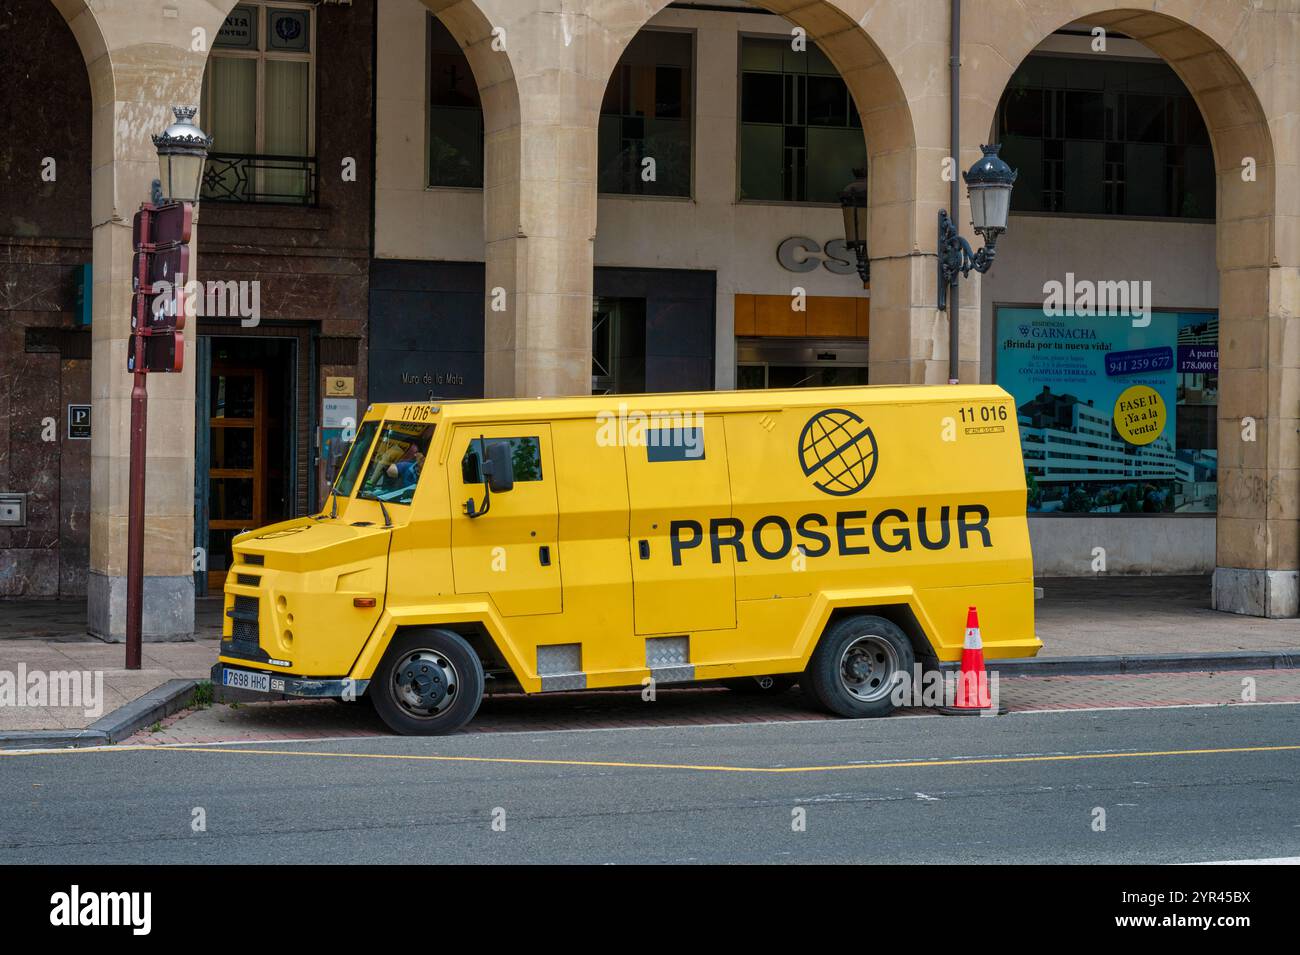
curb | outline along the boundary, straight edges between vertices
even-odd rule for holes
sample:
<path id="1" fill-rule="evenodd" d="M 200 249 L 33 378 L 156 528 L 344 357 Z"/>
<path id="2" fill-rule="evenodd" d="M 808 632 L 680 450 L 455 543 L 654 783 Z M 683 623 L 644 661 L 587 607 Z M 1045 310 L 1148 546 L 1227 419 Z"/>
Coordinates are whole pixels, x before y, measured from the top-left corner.
<path id="1" fill-rule="evenodd" d="M 1029 659 L 989 659 L 986 667 L 1008 676 L 1107 675 L 1259 669 L 1300 669 L 1300 649 L 1285 650 L 1052 657 Z M 174 678 L 80 730 L 48 730 L 0 732 L 0 749 L 67 748 L 115 744 L 131 736 L 140 729 L 191 705 L 199 680 Z M 955 662 L 940 664 L 941 671 L 958 671 L 961 665 Z M 214 687 L 214 699 L 225 697 Z M 266 695 L 252 694 L 259 700 L 266 700 Z"/>
<path id="2" fill-rule="evenodd" d="M 193 700 L 199 681 L 192 679 L 173 679 L 102 717 L 83 730 L 52 730 L 0 732 L 0 749 L 57 748 L 68 748 L 115 744 L 129 737 L 141 729 L 190 705 Z"/>
<path id="3" fill-rule="evenodd" d="M 986 666 L 1008 676 L 1079 675 L 1115 675 L 1124 674 L 1189 672 L 1213 670 L 1275 669 L 1300 669 L 1300 649 L 1279 650 L 1222 651 L 1186 653 L 1047 657 L 1028 659 L 987 660 Z M 943 663 L 941 670 L 958 670 L 961 666 L 956 663 Z"/>

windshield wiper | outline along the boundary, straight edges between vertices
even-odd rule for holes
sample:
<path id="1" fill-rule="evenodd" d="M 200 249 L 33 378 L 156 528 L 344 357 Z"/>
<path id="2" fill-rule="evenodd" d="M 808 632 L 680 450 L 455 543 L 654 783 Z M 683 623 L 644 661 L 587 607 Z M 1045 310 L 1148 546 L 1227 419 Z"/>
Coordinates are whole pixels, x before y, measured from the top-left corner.
<path id="1" fill-rule="evenodd" d="M 390 528 L 393 526 L 388 512 L 382 500 L 375 498 L 380 508 L 384 518 L 386 528 Z"/>
<path id="2" fill-rule="evenodd" d="M 337 493 L 332 489 L 330 493 L 331 507 L 328 519 L 337 519 Z M 326 519 L 326 514 L 322 513 L 313 517 L 313 519 L 320 520 Z"/>

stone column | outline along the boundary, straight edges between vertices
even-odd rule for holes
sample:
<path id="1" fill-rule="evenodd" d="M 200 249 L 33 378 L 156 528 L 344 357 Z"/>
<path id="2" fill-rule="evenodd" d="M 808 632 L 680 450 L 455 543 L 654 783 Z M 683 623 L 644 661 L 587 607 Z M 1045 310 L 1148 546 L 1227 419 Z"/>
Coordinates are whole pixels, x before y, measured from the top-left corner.
<path id="1" fill-rule="evenodd" d="M 1238 94 L 1240 118 L 1234 124 L 1225 119 L 1210 122 L 1219 167 L 1217 255 L 1220 272 L 1218 450 L 1219 460 L 1216 570 L 1213 581 L 1213 606 L 1220 610 L 1269 617 L 1292 617 L 1300 613 L 1300 379 L 1300 51 L 1300 11 L 1256 15 L 1277 33 L 1276 58 L 1252 75 L 1252 92 Z M 1190 85 L 1216 95 L 1211 77 L 1194 76 Z M 1243 161 L 1254 159 L 1253 178 L 1243 175 Z M 1266 123 L 1245 107 L 1261 107 L 1268 112 Z"/>
<path id="2" fill-rule="evenodd" d="M 596 214 L 596 167 L 598 111 L 606 76 L 588 62 L 588 48 L 604 31 L 585 17 L 543 9 L 511 14 L 502 10 L 505 34 L 495 39 L 502 50 L 493 50 L 491 37 L 469 50 L 483 99 L 485 123 L 485 231 L 486 253 L 485 392 L 490 396 L 590 395 L 593 248 Z"/>
<path id="3" fill-rule="evenodd" d="M 93 97 L 92 210 L 93 263 L 91 533 L 88 591 L 88 630 L 111 643 L 124 640 L 125 628 L 131 375 L 126 370 L 132 259 L 132 218 L 158 174 L 157 156 L 150 137 L 168 125 L 171 105 L 198 104 L 207 47 L 225 13 L 200 0 L 173 0 L 174 18 L 146 3 L 127 2 L 94 12 L 71 0 L 61 5 L 87 60 Z M 184 373 L 150 375 L 147 459 L 143 634 L 146 640 L 186 639 L 192 635 L 194 604 L 192 567 L 194 456 L 194 326 L 186 327 Z"/>

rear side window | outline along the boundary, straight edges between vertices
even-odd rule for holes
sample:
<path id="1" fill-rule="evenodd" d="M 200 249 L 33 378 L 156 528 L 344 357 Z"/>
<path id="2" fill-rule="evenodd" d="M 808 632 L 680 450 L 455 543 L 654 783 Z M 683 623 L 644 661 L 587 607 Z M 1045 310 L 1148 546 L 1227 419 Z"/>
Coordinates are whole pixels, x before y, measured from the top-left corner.
<path id="1" fill-rule="evenodd" d="M 655 429 L 648 429 L 646 433 L 646 444 L 647 460 L 652 463 L 678 461 L 704 460 L 705 454 L 703 429 L 699 427 L 666 427 Z"/>
<path id="2" fill-rule="evenodd" d="M 482 440 L 475 438 L 469 443 L 462 461 L 462 479 L 465 484 L 483 483 L 479 454 L 481 443 L 487 447 L 499 444 L 507 444 L 510 448 L 515 482 L 541 481 L 543 478 L 539 438 L 535 436 L 522 436 L 520 437 L 488 438 Z"/>

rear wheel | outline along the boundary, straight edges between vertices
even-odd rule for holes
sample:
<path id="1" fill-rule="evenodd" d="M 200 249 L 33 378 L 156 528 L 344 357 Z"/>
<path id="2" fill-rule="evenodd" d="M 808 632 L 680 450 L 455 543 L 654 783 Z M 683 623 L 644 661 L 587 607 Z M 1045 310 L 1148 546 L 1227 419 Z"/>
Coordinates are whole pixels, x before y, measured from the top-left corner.
<path id="1" fill-rule="evenodd" d="M 785 693 L 795 685 L 797 679 L 796 675 L 782 674 L 739 678 L 723 680 L 723 685 L 735 692 L 747 695 L 773 696 Z"/>
<path id="2" fill-rule="evenodd" d="M 484 673 L 478 656 L 465 640 L 453 631 L 430 629 L 397 634 L 370 682 L 366 696 L 371 698 L 376 712 L 391 729 L 402 735 L 438 735 L 452 732 L 469 723 L 479 708 L 484 690 Z"/>
<path id="3" fill-rule="evenodd" d="M 893 690 L 900 675 L 910 677 L 916 659 L 909 639 L 898 626 L 883 618 L 870 615 L 860 615 L 841 619 L 824 633 L 810 661 L 801 684 L 822 707 L 838 715 L 857 718 L 886 716 L 894 710 Z"/>

